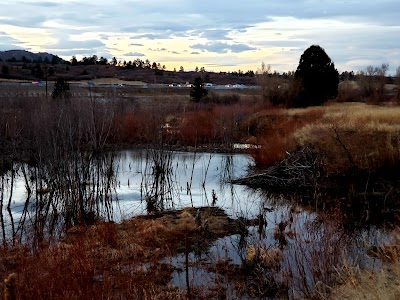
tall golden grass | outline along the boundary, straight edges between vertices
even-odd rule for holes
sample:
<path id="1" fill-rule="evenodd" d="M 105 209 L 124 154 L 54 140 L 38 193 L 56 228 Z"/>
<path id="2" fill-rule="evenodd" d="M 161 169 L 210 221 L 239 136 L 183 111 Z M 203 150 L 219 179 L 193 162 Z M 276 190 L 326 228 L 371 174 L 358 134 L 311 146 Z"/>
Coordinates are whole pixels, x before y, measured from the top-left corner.
<path id="1" fill-rule="evenodd" d="M 359 103 L 341 103 L 314 108 L 280 110 L 276 109 L 263 111 L 250 117 L 247 122 L 250 133 L 256 136 L 262 147 L 253 151 L 253 156 L 257 165 L 265 167 L 276 163 L 283 159 L 287 154 L 305 147 L 311 148 L 318 153 L 324 164 L 325 169 L 328 175 L 345 173 L 352 169 L 367 171 L 378 171 L 384 168 L 395 168 L 400 162 L 400 107 L 388 106 L 377 106 Z"/>
<path id="2" fill-rule="evenodd" d="M 323 159 L 326 170 L 328 174 L 337 173 L 343 173 L 355 168 L 366 171 L 376 171 L 385 168 L 396 167 L 400 162 L 400 107 L 391 107 L 375 106 L 364 104 L 334 104 L 336 105 L 325 106 L 323 116 L 317 121 L 309 124 L 295 131 L 292 136 L 292 149 L 295 147 L 314 147 Z"/>
<path id="3" fill-rule="evenodd" d="M 386 300 L 393 300 L 400 299 L 400 263 L 398 257 L 398 253 L 390 249 L 386 254 L 392 257 L 390 264 L 384 263 L 383 267 L 378 270 L 361 271 L 356 267 L 351 267 L 345 264 L 338 272 L 338 273 L 342 279 L 342 284 L 332 289 L 330 299 L 337 300 L 342 299 L 347 300 L 359 300 L 364 299 L 371 300 L 375 299 Z"/>

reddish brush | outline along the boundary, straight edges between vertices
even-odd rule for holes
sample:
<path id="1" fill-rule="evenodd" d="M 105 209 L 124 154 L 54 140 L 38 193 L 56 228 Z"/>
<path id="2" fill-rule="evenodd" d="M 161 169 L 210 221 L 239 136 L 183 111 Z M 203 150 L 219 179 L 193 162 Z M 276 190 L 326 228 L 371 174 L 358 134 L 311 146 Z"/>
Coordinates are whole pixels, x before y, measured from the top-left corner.
<path id="1" fill-rule="evenodd" d="M 182 121 L 180 132 L 182 142 L 186 144 L 195 145 L 195 144 L 211 142 L 215 139 L 215 128 L 214 119 L 211 113 L 206 111 L 200 111 L 198 112 L 190 112 L 185 115 Z"/>
<path id="2" fill-rule="evenodd" d="M 258 167 L 268 167 L 284 159 L 287 151 L 291 151 L 295 144 L 292 144 L 291 137 L 294 132 L 308 124 L 312 123 L 319 119 L 323 114 L 323 110 L 319 109 L 309 109 L 309 110 L 291 114 L 287 110 L 286 113 L 281 110 L 273 110 L 268 111 L 268 115 L 264 115 L 264 128 L 257 130 L 265 133 L 260 135 L 258 139 L 261 140 L 261 148 L 252 149 L 251 153 Z"/>
<path id="3" fill-rule="evenodd" d="M 279 161 L 281 161 L 285 156 L 286 144 L 284 139 L 281 136 L 276 135 L 272 136 L 269 136 L 263 139 L 261 144 L 261 148 L 255 148 L 251 150 L 251 154 L 255 162 L 258 167 L 267 167 L 273 165 Z"/>

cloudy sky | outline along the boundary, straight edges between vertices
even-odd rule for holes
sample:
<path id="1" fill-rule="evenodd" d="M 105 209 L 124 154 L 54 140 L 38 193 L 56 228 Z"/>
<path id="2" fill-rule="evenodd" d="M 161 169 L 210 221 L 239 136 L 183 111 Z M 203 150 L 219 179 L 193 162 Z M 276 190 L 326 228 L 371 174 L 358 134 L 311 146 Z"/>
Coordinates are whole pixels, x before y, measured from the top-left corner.
<path id="1" fill-rule="evenodd" d="M 246 1 L 206 0 L 199 1 L 187 0 L 79 0 L 44 0 L 40 1 L 26 0 L 1 0 L 0 19 L 0 50 L 23 49 L 35 52 L 50 52 L 68 60 L 75 54 L 79 60 L 82 56 L 96 55 L 128 61 L 138 58 L 159 62 L 170 70 L 183 66 L 185 70 L 191 70 L 198 66 L 212 71 L 257 70 L 263 62 L 270 64 L 273 70 L 288 71 L 296 69 L 300 56 L 310 45 L 317 44 L 324 48 L 335 64 L 339 71 L 364 69 L 367 65 L 377 66 L 387 62 L 391 73 L 400 65 L 400 0 L 279 0 L 250 0 Z"/>

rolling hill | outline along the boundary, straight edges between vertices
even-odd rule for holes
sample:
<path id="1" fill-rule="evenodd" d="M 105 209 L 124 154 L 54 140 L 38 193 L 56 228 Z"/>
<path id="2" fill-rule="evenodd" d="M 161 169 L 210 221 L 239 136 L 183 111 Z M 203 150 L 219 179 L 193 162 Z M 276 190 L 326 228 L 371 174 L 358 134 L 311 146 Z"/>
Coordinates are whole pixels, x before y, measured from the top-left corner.
<path id="1" fill-rule="evenodd" d="M 64 62 L 62 59 L 55 55 L 45 52 L 34 53 L 29 51 L 23 50 L 8 50 L 6 51 L 0 51 L 0 59 L 3 61 L 8 61 L 12 60 L 21 61 L 25 60 L 28 61 L 44 61 L 46 58 L 51 62 L 53 58 L 56 58 L 62 61 L 59 62 Z M 25 57 L 25 59 L 22 58 Z"/>

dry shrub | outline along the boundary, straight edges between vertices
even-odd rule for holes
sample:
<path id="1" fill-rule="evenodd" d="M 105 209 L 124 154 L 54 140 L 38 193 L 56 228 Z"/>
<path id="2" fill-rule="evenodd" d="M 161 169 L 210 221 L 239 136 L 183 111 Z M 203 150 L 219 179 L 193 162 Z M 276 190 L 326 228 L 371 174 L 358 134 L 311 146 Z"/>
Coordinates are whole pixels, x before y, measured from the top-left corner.
<path id="1" fill-rule="evenodd" d="M 292 207 L 285 218 L 282 227 L 279 223 L 279 234 L 284 233 L 284 237 L 287 241 L 287 250 L 290 255 L 285 255 L 282 271 L 286 285 L 290 287 L 291 299 L 327 299 L 330 292 L 330 288 L 337 283 L 338 277 L 336 271 L 337 267 L 342 265 L 342 255 L 345 255 L 344 250 L 349 241 L 342 233 L 343 228 L 336 222 L 340 215 L 337 212 L 328 214 L 320 213 L 318 217 L 310 215 L 305 215 L 300 212 L 294 207 Z M 283 232 L 283 226 L 286 226 Z"/>
<path id="2" fill-rule="evenodd" d="M 263 138 L 261 142 L 261 148 L 251 148 L 251 154 L 257 166 L 262 167 L 267 167 L 273 165 L 278 162 L 284 159 L 286 152 L 286 142 L 283 137 L 277 135 L 269 136 Z"/>
<path id="3" fill-rule="evenodd" d="M 338 90 L 338 94 L 335 100 L 338 102 L 353 102 L 360 101 L 362 97 L 361 92 L 360 93 L 357 83 L 354 81 L 346 80 L 344 81 L 339 83 Z"/>
<path id="4" fill-rule="evenodd" d="M 263 246 L 249 245 L 246 250 L 246 261 L 249 263 L 254 263 L 258 264 L 264 268 L 271 269 L 275 269 L 273 270 L 279 271 L 280 265 L 283 259 L 283 255 L 281 249 L 267 249 Z"/>
<path id="5" fill-rule="evenodd" d="M 309 124 L 316 122 L 316 120 L 320 119 L 325 112 L 319 108 L 313 108 L 311 109 L 302 109 L 280 110 L 274 109 L 262 115 L 262 125 L 256 125 L 262 127 L 253 132 L 258 136 L 258 140 L 260 140 L 261 148 L 252 150 L 252 155 L 257 165 L 261 167 L 268 167 L 284 159 L 288 151 L 296 150 L 297 146 L 293 141 L 293 134 L 298 130 Z"/>
<path id="6" fill-rule="evenodd" d="M 238 103 L 240 100 L 240 95 L 236 94 L 220 95 L 216 93 L 211 92 L 205 97 L 202 100 L 203 103 L 211 103 L 225 105 L 230 105 Z"/>
<path id="7" fill-rule="evenodd" d="M 206 143 L 213 142 L 215 137 L 215 127 L 214 120 L 211 113 L 208 111 L 201 111 L 197 112 L 189 112 L 183 116 L 180 132 L 181 139 L 184 144 L 193 145 L 197 145 L 202 143 Z"/>
<path id="8" fill-rule="evenodd" d="M 114 122 L 116 126 L 120 127 L 120 133 L 119 135 L 122 141 L 129 142 L 134 141 L 140 134 L 139 135 L 139 130 L 142 126 L 144 124 L 140 121 L 142 121 L 132 114 L 127 114 L 117 117 Z"/>
<path id="9" fill-rule="evenodd" d="M 230 143 L 244 139 L 247 137 L 247 132 L 240 129 L 240 124 L 252 113 L 258 109 L 254 106 L 239 104 L 235 105 L 225 106 L 215 106 L 212 110 L 212 115 L 215 122 L 215 129 L 217 136 L 221 142 Z"/>
<path id="10" fill-rule="evenodd" d="M 116 117 L 114 121 L 114 125 L 118 130 L 118 136 L 110 137 L 118 140 L 113 140 L 110 142 L 125 143 L 131 143 L 135 144 L 140 143 L 147 143 L 153 139 L 157 138 L 159 134 L 159 128 L 161 127 L 154 124 L 154 119 L 150 113 L 140 113 L 136 114 L 128 113 L 121 116 Z"/>

